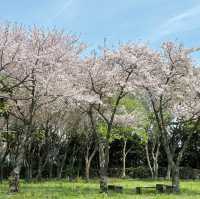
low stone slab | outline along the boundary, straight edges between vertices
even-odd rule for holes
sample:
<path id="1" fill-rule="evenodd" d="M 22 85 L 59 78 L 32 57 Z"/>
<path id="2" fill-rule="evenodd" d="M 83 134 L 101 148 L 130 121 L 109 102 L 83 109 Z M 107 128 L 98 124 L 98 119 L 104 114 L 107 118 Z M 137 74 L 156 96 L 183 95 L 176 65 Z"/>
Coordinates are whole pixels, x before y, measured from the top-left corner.
<path id="1" fill-rule="evenodd" d="M 155 189 L 157 187 L 153 186 L 147 186 L 143 187 L 136 187 L 135 190 L 137 194 L 141 194 L 142 193 L 142 189 Z"/>
<path id="2" fill-rule="evenodd" d="M 112 185 L 108 185 L 108 190 L 114 191 L 120 193 L 124 192 L 123 191 L 123 187 L 122 186 Z"/>

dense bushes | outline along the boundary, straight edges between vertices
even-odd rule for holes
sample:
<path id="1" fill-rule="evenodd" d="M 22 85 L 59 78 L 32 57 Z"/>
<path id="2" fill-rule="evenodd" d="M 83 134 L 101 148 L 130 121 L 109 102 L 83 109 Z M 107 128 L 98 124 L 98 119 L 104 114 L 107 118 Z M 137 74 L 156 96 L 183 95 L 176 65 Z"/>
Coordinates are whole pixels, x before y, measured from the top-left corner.
<path id="1" fill-rule="evenodd" d="M 151 174 L 149 168 L 144 166 L 138 166 L 140 167 L 135 167 L 127 168 L 126 171 L 127 177 L 132 178 L 151 178 Z M 200 177 L 200 169 L 194 169 L 190 167 L 181 167 L 180 170 L 180 178 L 183 179 L 199 179 Z M 110 168 L 108 172 L 110 177 L 121 177 L 122 171 L 122 169 L 120 168 Z M 166 167 L 161 167 L 159 168 L 158 177 L 160 178 L 164 178 L 166 177 L 167 169 Z M 96 172 L 96 174 L 95 177 L 97 174 Z"/>
<path id="2" fill-rule="evenodd" d="M 136 168 L 131 168 L 127 169 L 127 175 L 132 178 L 150 178 L 151 176 L 151 174 L 149 168 L 142 166 L 140 166 Z"/>
<path id="3" fill-rule="evenodd" d="M 141 166 L 137 167 L 131 167 L 126 169 L 127 178 L 151 178 L 151 174 L 149 168 L 144 166 Z M 194 169 L 190 167 L 181 167 L 180 170 L 180 178 L 183 179 L 200 179 L 200 169 Z M 83 171 L 81 172 L 74 168 L 74 169 L 67 168 L 62 172 L 64 172 L 62 176 L 64 178 L 73 178 L 78 176 L 79 175 L 84 178 L 84 173 Z M 120 168 L 110 168 L 108 171 L 108 173 L 110 177 L 121 177 L 122 171 L 122 169 Z M 161 178 L 165 178 L 167 172 L 167 168 L 165 167 L 161 167 L 159 168 L 158 177 Z M 98 169 L 92 168 L 91 169 L 91 178 L 95 178 L 99 176 L 99 172 Z M 8 169 L 7 167 L 3 169 L 4 173 L 4 177 L 7 177 L 9 174 L 11 169 Z M 23 168 L 21 177 L 24 178 L 26 178 L 26 170 L 27 169 Z M 43 174 L 43 178 L 48 178 L 48 173 L 44 172 Z M 53 177 L 55 178 L 56 176 L 56 172 Z M 34 179 L 35 175 L 33 175 L 33 177 Z"/>
<path id="4" fill-rule="evenodd" d="M 190 167 L 181 167 L 180 170 L 180 178 L 185 179 L 199 179 L 200 175 L 200 169 L 194 169 Z"/>

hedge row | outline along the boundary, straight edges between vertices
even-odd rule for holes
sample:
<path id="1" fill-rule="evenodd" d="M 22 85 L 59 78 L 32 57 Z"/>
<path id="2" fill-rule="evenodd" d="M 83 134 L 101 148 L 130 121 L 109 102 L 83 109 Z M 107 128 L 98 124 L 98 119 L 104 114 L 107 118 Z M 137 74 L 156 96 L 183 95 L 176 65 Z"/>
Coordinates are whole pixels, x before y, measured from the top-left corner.
<path id="1" fill-rule="evenodd" d="M 128 168 L 126 169 L 126 173 L 127 177 L 134 178 L 151 178 L 151 173 L 149 168 L 148 167 L 140 166 L 141 167 L 132 168 Z M 180 178 L 183 179 L 200 179 L 200 169 L 195 169 L 188 167 L 181 167 L 180 170 Z M 122 172 L 123 171 L 119 168 L 110 168 L 109 171 L 109 176 L 112 177 L 120 177 Z M 158 173 L 158 177 L 161 178 L 165 178 L 166 176 L 167 170 L 168 169 L 164 167 L 160 167 Z"/>

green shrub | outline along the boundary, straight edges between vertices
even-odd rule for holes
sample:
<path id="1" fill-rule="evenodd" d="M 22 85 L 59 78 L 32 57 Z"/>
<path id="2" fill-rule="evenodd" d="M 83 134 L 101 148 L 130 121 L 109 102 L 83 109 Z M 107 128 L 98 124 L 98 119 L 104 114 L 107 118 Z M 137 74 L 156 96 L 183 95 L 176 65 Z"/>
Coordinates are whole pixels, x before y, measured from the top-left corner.
<path id="1" fill-rule="evenodd" d="M 141 166 L 136 168 L 131 168 L 127 169 L 127 175 L 132 178 L 150 178 L 151 176 L 151 175 L 150 171 L 148 167 Z"/>

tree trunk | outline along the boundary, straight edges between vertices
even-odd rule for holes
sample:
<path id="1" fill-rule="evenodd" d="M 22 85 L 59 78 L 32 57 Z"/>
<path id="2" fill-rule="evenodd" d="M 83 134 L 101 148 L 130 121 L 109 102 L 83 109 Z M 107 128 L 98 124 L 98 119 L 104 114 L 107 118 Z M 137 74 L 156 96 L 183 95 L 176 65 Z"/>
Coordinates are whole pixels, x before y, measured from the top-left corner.
<path id="1" fill-rule="evenodd" d="M 90 167 L 89 154 L 90 147 L 88 146 L 86 147 L 85 160 L 85 173 L 86 181 L 89 181 L 89 176 L 90 178 L 89 174 L 90 176 L 89 171 Z"/>
<path id="2" fill-rule="evenodd" d="M 90 175 L 90 161 L 87 159 L 85 162 L 85 172 L 86 180 L 89 181 Z"/>
<path id="3" fill-rule="evenodd" d="M 19 171 L 16 167 L 16 171 L 15 169 L 12 171 L 10 176 L 8 180 L 9 180 L 9 192 L 11 193 L 15 192 L 19 192 Z"/>
<path id="4" fill-rule="evenodd" d="M 158 178 L 158 165 L 157 158 L 153 159 L 154 163 L 154 166 L 153 169 L 154 167 L 153 178 L 156 179 Z"/>
<path id="5" fill-rule="evenodd" d="M 67 153 L 66 151 L 62 160 L 58 174 L 58 178 L 61 179 L 62 178 L 62 174 L 65 163 L 67 157 Z"/>
<path id="6" fill-rule="evenodd" d="M 21 168 L 22 165 L 25 152 L 25 148 L 24 145 L 22 145 L 20 151 L 19 149 L 19 154 L 16 159 L 16 165 L 12 172 L 11 173 L 10 177 L 9 178 L 9 192 L 19 192 L 19 180 L 20 176 Z"/>
<path id="7" fill-rule="evenodd" d="M 19 192 L 19 180 L 21 168 L 21 164 L 17 162 L 17 165 L 16 166 L 11 173 L 9 179 L 9 191 L 10 193 L 15 192 Z"/>
<path id="8" fill-rule="evenodd" d="M 0 182 L 2 183 L 4 175 L 3 177 L 3 168 L 4 168 L 2 164 L 0 167 Z"/>
<path id="9" fill-rule="evenodd" d="M 171 178 L 171 167 L 169 163 L 168 164 L 166 178 L 168 180 L 172 179 Z"/>
<path id="10" fill-rule="evenodd" d="M 179 171 L 179 166 L 174 165 L 172 168 L 172 181 L 173 191 L 178 193 L 179 191 L 180 193 L 180 186 Z"/>
<path id="11" fill-rule="evenodd" d="M 49 178 L 51 179 L 53 176 L 53 165 L 54 164 L 50 163 L 49 168 Z"/>
<path id="12" fill-rule="evenodd" d="M 123 151 L 123 163 L 122 174 L 122 178 L 125 178 L 126 176 L 126 148 L 127 142 L 128 141 L 124 140 Z"/>
<path id="13" fill-rule="evenodd" d="M 146 156 L 149 168 L 151 173 L 152 179 L 154 178 L 154 174 L 153 171 L 150 160 L 149 153 L 148 144 L 147 142 L 145 146 Z"/>
<path id="14" fill-rule="evenodd" d="M 179 159 L 175 162 L 173 158 L 173 154 L 171 152 L 170 154 L 168 150 L 167 153 L 168 151 L 167 157 L 168 155 L 168 168 L 171 172 L 171 181 L 173 188 L 173 190 L 172 191 L 177 193 L 180 192 L 180 186 L 179 171 L 179 160 L 181 159 L 177 158 Z"/>
<path id="15" fill-rule="evenodd" d="M 38 167 L 36 179 L 39 181 L 41 180 L 42 176 L 42 167 L 41 158 L 39 158 L 38 165 Z"/>
<path id="16" fill-rule="evenodd" d="M 103 193 L 107 193 L 108 189 L 108 179 L 107 174 L 108 170 L 109 156 L 109 144 L 108 140 L 101 140 L 99 144 L 99 155 L 100 171 L 100 192 Z"/>
<path id="17" fill-rule="evenodd" d="M 180 192 L 180 186 L 179 171 L 179 164 L 180 160 L 179 162 L 180 159 L 179 159 L 175 162 L 173 159 L 173 154 L 169 152 L 171 151 L 167 150 L 166 149 L 168 160 L 168 167 L 169 171 L 171 168 L 171 180 L 173 188 L 173 192 L 177 192 L 176 193 Z"/>
<path id="18" fill-rule="evenodd" d="M 42 173 L 44 169 L 48 162 L 49 158 L 49 157 L 47 153 L 46 158 L 43 156 L 41 157 L 39 154 L 38 167 L 38 173 L 36 178 L 38 178 L 36 179 L 40 181 L 42 177 Z M 45 158 L 45 161 L 43 162 L 41 161 Z"/>
<path id="19" fill-rule="evenodd" d="M 154 179 L 157 179 L 158 177 L 158 167 L 159 167 L 158 163 L 158 159 L 160 151 L 160 143 L 158 143 L 156 147 L 156 151 L 155 154 L 153 150 L 152 152 L 154 164 Z"/>
<path id="20" fill-rule="evenodd" d="M 0 162 L 0 182 L 2 182 L 4 177 L 3 173 L 4 167 L 4 163 L 7 156 L 9 152 L 8 148 L 8 144 L 7 143 L 7 148 L 5 153 L 4 153 L 3 157 Z M 8 126 L 7 128 L 7 133 L 8 131 Z"/>
<path id="21" fill-rule="evenodd" d="M 29 170 L 29 178 L 31 181 L 32 177 L 32 165 L 30 165 Z"/>
<path id="22" fill-rule="evenodd" d="M 32 163 L 29 163 L 26 168 L 26 181 L 29 182 L 32 178 Z"/>
<path id="23" fill-rule="evenodd" d="M 125 178 L 126 176 L 126 155 L 124 155 L 123 158 L 123 165 L 122 174 L 122 178 Z"/>
<path id="24" fill-rule="evenodd" d="M 28 182 L 29 182 L 29 164 L 25 169 L 25 181 Z"/>
<path id="25" fill-rule="evenodd" d="M 85 176 L 87 181 L 89 181 L 90 175 L 90 170 L 91 162 L 95 155 L 98 149 L 98 147 L 96 144 L 91 154 L 90 153 L 90 147 L 87 147 L 85 157 Z"/>

